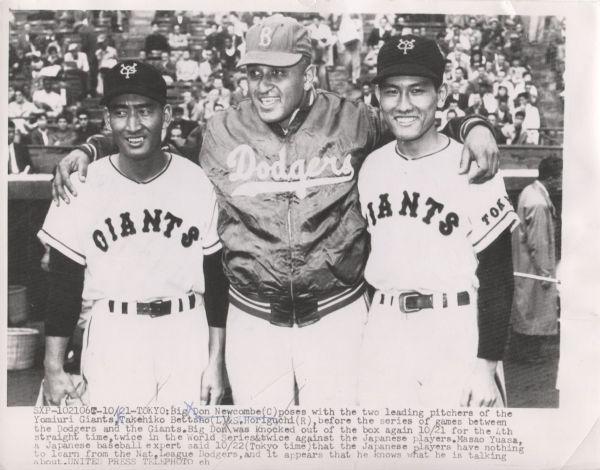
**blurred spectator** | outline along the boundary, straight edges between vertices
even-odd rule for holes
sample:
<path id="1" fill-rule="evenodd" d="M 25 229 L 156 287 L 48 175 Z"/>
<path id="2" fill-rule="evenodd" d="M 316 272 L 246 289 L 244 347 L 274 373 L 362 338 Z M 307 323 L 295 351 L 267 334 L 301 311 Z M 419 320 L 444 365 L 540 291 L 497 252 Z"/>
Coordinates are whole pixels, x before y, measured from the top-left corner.
<path id="1" fill-rule="evenodd" d="M 533 84 L 532 74 L 529 72 L 524 72 L 522 80 L 515 84 L 514 92 L 517 96 L 522 93 L 526 93 L 530 96 L 533 95 L 537 96 L 538 92 L 536 87 Z"/>
<path id="2" fill-rule="evenodd" d="M 12 62 L 9 62 L 10 69 L 9 74 L 10 78 L 19 76 L 24 78 L 27 80 L 32 78 L 31 72 L 30 57 L 26 57 L 24 50 L 20 48 L 17 48 L 12 59 L 11 58 Z"/>
<path id="3" fill-rule="evenodd" d="M 553 280 L 557 277 L 556 272 L 558 257 L 557 241 L 560 237 L 560 215 L 552 200 L 555 196 L 559 198 L 562 191 L 562 159 L 557 157 L 546 157 L 540 163 L 538 169 L 538 179 L 524 189 L 520 194 L 517 209 L 521 224 L 513 231 L 513 263 L 516 273 L 530 274 L 546 278 L 549 280 L 537 280 L 516 276 L 511 322 L 514 334 L 513 341 L 519 343 L 518 354 L 514 359 L 529 362 L 536 362 L 540 359 L 541 347 L 544 338 L 558 334 L 559 302 L 557 284 Z"/>
<path id="4" fill-rule="evenodd" d="M 468 108 L 468 96 L 464 93 L 460 93 L 460 84 L 457 82 L 452 82 L 450 85 L 450 90 L 443 107 L 444 110 L 448 108 L 452 102 L 457 103 L 458 108 L 464 111 Z"/>
<path id="5" fill-rule="evenodd" d="M 447 59 L 451 61 L 455 69 L 459 67 L 463 68 L 463 71 L 467 70 L 470 66 L 470 56 L 464 52 L 463 45 L 457 44 L 450 50 L 453 51 L 448 54 Z M 465 74 L 465 78 L 467 78 L 467 74 Z"/>
<path id="6" fill-rule="evenodd" d="M 58 93 L 53 90 L 54 82 L 47 78 L 43 80 L 43 88 L 34 92 L 32 99 L 36 107 L 43 110 L 51 117 L 55 117 L 62 113 L 65 102 L 64 98 Z"/>
<path id="7" fill-rule="evenodd" d="M 363 38 L 364 37 L 362 20 L 358 14 L 350 14 L 346 13 L 342 15 L 338 32 L 338 39 L 344 49 L 344 64 L 350 76 L 350 80 L 353 85 L 357 85 L 360 77 L 361 67 L 361 60 L 360 55 Z"/>
<path id="8" fill-rule="evenodd" d="M 499 124 L 498 119 L 495 113 L 488 113 L 487 118 L 492 127 L 493 131 L 497 144 L 501 145 L 506 144 L 506 137 L 502 131 L 502 126 Z"/>
<path id="9" fill-rule="evenodd" d="M 474 94 L 469 95 L 469 103 L 470 105 L 465 112 L 467 116 L 468 115 L 477 114 L 485 117 L 489 114 L 488 110 L 484 106 L 480 94 L 476 93 L 472 93 Z"/>
<path id="10" fill-rule="evenodd" d="M 482 87 L 485 87 L 487 85 L 492 85 L 486 74 L 484 65 L 478 65 L 475 76 L 469 80 L 466 92 L 468 94 L 476 94 L 481 93 Z"/>
<path id="11" fill-rule="evenodd" d="M 31 143 L 34 145 L 39 145 L 46 146 L 50 145 L 50 132 L 48 128 L 48 122 L 46 113 L 40 113 L 37 118 L 35 129 L 31 133 Z"/>
<path id="12" fill-rule="evenodd" d="M 197 80 L 200 76 L 200 69 L 199 65 L 197 61 L 192 59 L 191 55 L 189 50 L 184 50 L 182 56 L 176 64 L 176 73 L 177 81 L 187 82 L 191 82 Z"/>
<path id="13" fill-rule="evenodd" d="M 190 120 L 184 119 L 184 111 L 183 107 L 179 106 L 174 106 L 172 113 L 172 119 L 167 129 L 169 131 L 174 128 L 179 128 L 181 131 L 181 137 L 185 140 L 192 130 L 197 127 L 198 123 Z"/>
<path id="14" fill-rule="evenodd" d="M 240 38 L 244 38 L 246 33 L 248 29 L 248 24 L 240 19 L 236 12 L 230 12 L 228 16 L 228 22 L 232 25 L 233 29 L 233 33 L 235 37 Z"/>
<path id="15" fill-rule="evenodd" d="M 498 109 L 496 113 L 498 120 L 499 124 L 503 125 L 506 124 L 513 124 L 512 113 L 509 107 L 508 102 L 509 102 L 507 98 L 499 98 L 498 101 Z"/>
<path id="16" fill-rule="evenodd" d="M 213 21 L 209 21 L 206 36 L 207 48 L 220 53 L 224 47 L 225 38 L 227 34 L 223 30 L 222 26 Z"/>
<path id="17" fill-rule="evenodd" d="M 247 76 L 243 75 L 238 78 L 236 82 L 237 86 L 231 97 L 231 104 L 236 105 L 245 99 L 249 98 L 249 93 L 248 80 Z"/>
<path id="18" fill-rule="evenodd" d="M 159 28 L 158 22 L 154 21 L 151 23 L 152 33 L 145 38 L 144 49 L 146 52 L 148 58 L 155 58 L 159 57 L 161 52 L 170 52 L 170 47 L 167 39 L 164 35 L 160 33 Z"/>
<path id="19" fill-rule="evenodd" d="M 213 50 L 207 48 L 203 53 L 204 60 L 200 63 L 199 68 L 199 77 L 203 84 L 208 84 L 211 76 L 220 69 L 221 65 Z"/>
<path id="20" fill-rule="evenodd" d="M 82 19 L 81 23 L 74 25 L 74 32 L 79 34 L 81 45 L 81 51 L 87 55 L 89 67 L 89 82 L 86 88 L 91 96 L 95 96 L 97 87 L 98 61 L 96 54 L 97 46 L 97 36 L 95 30 L 89 23 L 89 11 L 88 16 Z"/>
<path id="21" fill-rule="evenodd" d="M 228 72 L 228 73 L 232 73 L 236 70 L 237 64 L 241 56 L 241 52 L 236 47 L 231 36 L 227 36 L 224 41 L 224 48 L 221 54 L 221 59 L 222 69 Z"/>
<path id="22" fill-rule="evenodd" d="M 452 83 L 454 80 L 454 67 L 452 61 L 446 59 L 444 68 L 443 81 L 445 83 Z"/>
<path id="23" fill-rule="evenodd" d="M 366 68 L 368 77 L 372 80 L 376 75 L 377 58 L 379 51 L 379 45 L 374 46 L 369 48 L 363 60 L 363 64 Z"/>
<path id="24" fill-rule="evenodd" d="M 520 145 L 527 144 L 527 130 L 523 124 L 525 117 L 525 111 L 520 110 L 515 113 L 513 120 L 513 124 L 506 125 L 503 127 L 503 131 L 507 138 L 507 143 L 513 145 Z"/>
<path id="25" fill-rule="evenodd" d="M 175 32 L 175 27 L 177 26 L 181 34 L 191 34 L 191 23 L 189 18 L 185 15 L 185 11 L 176 11 L 174 15 L 171 18 L 171 27 Z"/>
<path id="26" fill-rule="evenodd" d="M 468 27 L 464 30 L 463 34 L 465 35 L 469 42 L 471 49 L 475 48 L 479 48 L 481 46 L 482 38 L 482 33 L 481 29 L 477 25 L 477 21 L 475 17 L 470 17 L 468 21 Z"/>
<path id="27" fill-rule="evenodd" d="M 177 73 L 176 64 L 171 58 L 170 54 L 164 50 L 160 55 L 160 61 L 154 66 L 159 70 L 163 77 L 163 78 L 168 77 L 165 80 L 169 86 L 171 84 L 175 81 Z"/>
<path id="28" fill-rule="evenodd" d="M 62 114 L 57 117 L 57 128 L 51 132 L 49 141 L 49 145 L 54 146 L 74 146 L 77 140 L 77 136 L 73 130 L 69 126 L 69 122 L 68 117 L 64 114 Z"/>
<path id="29" fill-rule="evenodd" d="M 63 57 L 63 51 L 61 43 L 63 39 L 55 34 L 51 34 L 48 38 L 48 42 L 45 48 L 45 55 L 48 56 L 51 54 L 50 48 L 54 48 L 58 57 L 61 58 Z"/>
<path id="30" fill-rule="evenodd" d="M 457 67 L 454 71 L 454 82 L 458 83 L 459 87 L 460 93 L 467 93 L 467 88 L 468 90 L 469 83 L 466 77 L 466 72 L 464 68 L 462 67 Z"/>
<path id="31" fill-rule="evenodd" d="M 90 121 L 90 115 L 88 111 L 84 109 L 77 110 L 77 124 L 75 128 L 76 138 L 75 144 L 79 145 L 85 142 L 90 136 L 98 134 L 101 132 L 101 129 L 94 123 Z"/>
<path id="32" fill-rule="evenodd" d="M 13 86 L 9 85 L 8 90 L 8 101 L 9 103 L 14 100 L 15 90 Z"/>
<path id="33" fill-rule="evenodd" d="M 529 95 L 525 92 L 519 95 L 517 99 L 517 105 L 515 110 L 524 112 L 525 115 L 523 125 L 527 132 L 527 136 L 526 143 L 531 144 L 539 144 L 539 129 L 541 125 L 540 113 L 537 107 L 531 104 Z"/>
<path id="34" fill-rule="evenodd" d="M 382 16 L 378 19 L 378 23 L 376 27 L 372 29 L 367 40 L 367 45 L 371 47 L 378 45 L 380 45 L 380 41 L 386 41 L 394 35 L 394 31 L 393 27 L 386 16 Z"/>
<path id="35" fill-rule="evenodd" d="M 379 102 L 375 94 L 372 89 L 371 83 L 367 81 L 362 83 L 361 90 L 361 101 L 368 105 L 375 107 L 379 107 Z"/>
<path id="36" fill-rule="evenodd" d="M 324 64 L 327 66 L 333 66 L 333 46 L 336 40 L 329 26 L 321 15 L 314 15 L 312 22 L 308 27 L 311 37 L 315 57 L 313 62 L 317 64 Z"/>
<path id="37" fill-rule="evenodd" d="M 100 35 L 98 38 L 98 43 L 99 47 L 96 52 L 96 58 L 97 56 L 99 74 L 98 79 L 98 91 L 101 95 L 103 92 L 103 79 L 105 74 L 113 67 L 117 64 L 118 58 L 118 54 L 115 48 L 109 44 L 109 38 L 105 35 Z"/>
<path id="38" fill-rule="evenodd" d="M 40 71 L 40 75 L 46 77 L 57 77 L 61 74 L 62 70 L 62 60 L 58 53 L 57 49 L 53 46 L 48 48 L 47 56 L 43 60 L 43 66 Z"/>
<path id="39" fill-rule="evenodd" d="M 24 54 L 34 52 L 37 50 L 34 44 L 33 40 L 35 36 L 31 34 L 31 26 L 29 23 L 25 23 L 22 28 L 22 31 L 17 34 L 17 49 L 23 50 Z"/>
<path id="40" fill-rule="evenodd" d="M 89 65 L 87 55 L 79 50 L 79 44 L 75 43 L 71 43 L 68 47 L 63 59 L 65 68 L 79 70 L 86 73 L 89 72 Z"/>
<path id="41" fill-rule="evenodd" d="M 189 48 L 189 41 L 190 35 L 181 31 L 180 25 L 176 24 L 173 27 L 173 32 L 170 33 L 168 37 L 168 43 L 171 50 L 182 51 Z"/>
<path id="42" fill-rule="evenodd" d="M 486 45 L 491 42 L 499 38 L 500 42 L 503 42 L 504 29 L 500 23 L 497 17 L 490 17 L 488 20 L 486 25 L 484 25 L 482 33 L 482 45 Z"/>
<path id="43" fill-rule="evenodd" d="M 469 51 L 471 46 L 470 42 L 467 36 L 461 29 L 460 25 L 455 24 L 447 29 L 447 34 L 445 40 L 448 45 L 449 50 L 456 50 L 456 46 L 460 46 L 461 51 Z"/>
<path id="44" fill-rule="evenodd" d="M 19 141 L 19 134 L 13 121 L 9 119 L 8 124 L 8 174 L 12 174 L 29 173 L 31 169 L 31 161 L 27 147 Z"/>
<path id="45" fill-rule="evenodd" d="M 512 83 L 516 84 L 523 80 L 524 74 L 528 71 L 521 63 L 520 57 L 516 57 L 511 60 L 511 65 L 508 71 L 508 76 Z"/>
<path id="46" fill-rule="evenodd" d="M 17 130 L 22 133 L 27 133 L 28 131 L 25 125 L 25 119 L 30 117 L 32 113 L 40 111 L 34 104 L 26 99 L 23 91 L 19 89 L 15 89 L 15 96 L 14 101 L 10 102 L 7 107 L 7 111 L 8 117 L 12 119 Z"/>
<path id="47" fill-rule="evenodd" d="M 495 113 L 498 107 L 497 100 L 492 91 L 492 85 L 488 83 L 481 85 L 480 89 L 480 93 L 483 107 L 487 110 L 488 113 Z"/>
<path id="48" fill-rule="evenodd" d="M 229 108 L 231 101 L 231 90 L 230 90 L 224 86 L 223 76 L 219 74 L 215 74 L 213 81 L 213 86 L 217 93 L 217 97 L 218 101 L 222 104 L 224 108 Z"/>

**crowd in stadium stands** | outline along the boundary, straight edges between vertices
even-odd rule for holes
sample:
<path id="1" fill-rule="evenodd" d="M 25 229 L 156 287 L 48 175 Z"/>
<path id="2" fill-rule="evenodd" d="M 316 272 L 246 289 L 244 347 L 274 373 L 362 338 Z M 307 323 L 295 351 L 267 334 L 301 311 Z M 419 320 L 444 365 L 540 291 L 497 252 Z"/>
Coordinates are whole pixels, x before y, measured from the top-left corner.
<path id="1" fill-rule="evenodd" d="M 20 18 L 12 17 L 9 57 L 9 94 L 8 115 L 15 129 L 15 141 L 29 145 L 73 146 L 102 131 L 102 111 L 98 102 L 102 92 L 103 75 L 122 58 L 134 58 L 151 63 L 160 70 L 169 87 L 169 101 L 174 107 L 174 118 L 165 135 L 165 143 L 196 160 L 206 120 L 220 110 L 235 105 L 248 96 L 248 79 L 236 67 L 244 49 L 244 38 L 249 27 L 261 21 L 268 13 L 248 13 L 208 14 L 178 11 L 156 11 L 151 30 L 133 54 L 126 47 L 128 40 L 139 34 L 129 22 L 130 11 L 42 11 Z M 548 26 L 546 18 L 529 19 L 526 29 L 520 17 L 453 16 L 449 15 L 373 15 L 344 14 L 327 16 L 298 15 L 311 32 L 314 54 L 313 61 L 319 69 L 319 87 L 330 88 L 330 77 L 344 75 L 348 81 L 336 89 L 352 99 L 361 99 L 376 107 L 378 102 L 370 82 L 376 71 L 377 52 L 385 40 L 400 34 L 425 35 L 436 39 L 446 58 L 445 80 L 451 92 L 435 117 L 441 127 L 453 116 L 480 113 L 493 123 L 499 144 L 538 144 L 543 115 L 538 107 L 538 89 L 528 63 L 528 45 L 541 39 Z M 558 35 L 545 56 L 549 69 L 555 72 L 560 92 L 564 67 L 564 37 Z"/>

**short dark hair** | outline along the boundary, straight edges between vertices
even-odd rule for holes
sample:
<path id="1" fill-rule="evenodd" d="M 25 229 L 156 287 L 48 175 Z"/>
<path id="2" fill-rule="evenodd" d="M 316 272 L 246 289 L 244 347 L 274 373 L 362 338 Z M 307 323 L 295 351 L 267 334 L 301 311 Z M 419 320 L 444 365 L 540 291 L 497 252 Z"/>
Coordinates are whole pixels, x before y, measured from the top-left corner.
<path id="1" fill-rule="evenodd" d="M 56 119 L 57 119 L 57 123 L 60 119 L 64 119 L 66 120 L 68 124 L 70 124 L 70 120 L 68 115 L 66 113 L 62 113 L 58 115 Z"/>
<path id="2" fill-rule="evenodd" d="M 546 180 L 553 177 L 558 177 L 562 176 L 563 164 L 563 159 L 557 156 L 549 156 L 542 159 L 538 167 L 538 179 L 542 181 Z"/>
<path id="3" fill-rule="evenodd" d="M 519 116 L 523 118 L 525 118 L 525 112 L 520 110 L 515 113 L 515 117 Z"/>
<path id="4" fill-rule="evenodd" d="M 13 131 L 16 127 L 15 124 L 13 120 L 9 119 L 8 122 L 8 127 L 9 129 L 13 129 Z"/>
<path id="5" fill-rule="evenodd" d="M 76 116 L 84 115 L 88 117 L 89 119 L 90 115 L 90 114 L 88 110 L 83 108 L 77 109 Z"/>

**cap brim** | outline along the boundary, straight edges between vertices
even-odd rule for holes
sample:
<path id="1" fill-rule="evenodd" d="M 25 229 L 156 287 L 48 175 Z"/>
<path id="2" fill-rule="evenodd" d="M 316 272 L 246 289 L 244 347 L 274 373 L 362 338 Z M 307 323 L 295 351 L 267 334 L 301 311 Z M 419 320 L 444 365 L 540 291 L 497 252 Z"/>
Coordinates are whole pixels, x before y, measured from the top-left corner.
<path id="1" fill-rule="evenodd" d="M 431 70 L 421 65 L 415 64 L 395 64 L 379 72 L 375 78 L 373 78 L 372 83 L 379 84 L 385 79 L 394 76 L 416 76 L 430 78 L 435 83 L 442 83 L 442 77 L 438 76 Z"/>
<path id="2" fill-rule="evenodd" d="M 302 54 L 298 53 L 279 52 L 269 51 L 253 51 L 248 53 L 239 61 L 237 66 L 240 67 L 253 64 L 277 67 L 289 67 L 298 63 L 302 59 Z"/>

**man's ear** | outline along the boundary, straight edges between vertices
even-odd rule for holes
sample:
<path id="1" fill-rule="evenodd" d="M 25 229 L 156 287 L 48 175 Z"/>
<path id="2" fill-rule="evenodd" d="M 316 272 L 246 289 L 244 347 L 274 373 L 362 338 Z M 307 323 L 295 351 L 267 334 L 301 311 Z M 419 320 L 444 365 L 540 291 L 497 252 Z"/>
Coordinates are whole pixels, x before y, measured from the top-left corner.
<path id="1" fill-rule="evenodd" d="M 104 108 L 103 117 L 105 125 L 106 128 L 112 131 L 112 129 L 110 123 L 110 115 L 109 111 L 107 107 Z"/>
<path id="2" fill-rule="evenodd" d="M 172 109 L 170 104 L 166 104 L 163 108 L 163 123 L 162 128 L 165 129 L 168 127 L 171 122 L 172 116 Z"/>
<path id="3" fill-rule="evenodd" d="M 311 64 L 305 69 L 304 74 L 304 82 L 303 86 L 305 91 L 307 91 L 314 87 L 316 79 L 316 69 L 315 65 Z"/>
<path id="4" fill-rule="evenodd" d="M 447 98 L 449 93 L 449 89 L 447 83 L 443 82 L 440 86 L 437 92 L 438 96 L 438 107 L 443 107 Z"/>

